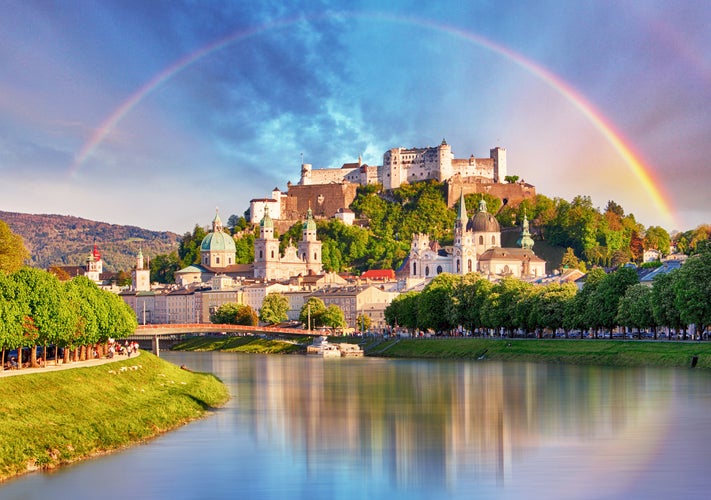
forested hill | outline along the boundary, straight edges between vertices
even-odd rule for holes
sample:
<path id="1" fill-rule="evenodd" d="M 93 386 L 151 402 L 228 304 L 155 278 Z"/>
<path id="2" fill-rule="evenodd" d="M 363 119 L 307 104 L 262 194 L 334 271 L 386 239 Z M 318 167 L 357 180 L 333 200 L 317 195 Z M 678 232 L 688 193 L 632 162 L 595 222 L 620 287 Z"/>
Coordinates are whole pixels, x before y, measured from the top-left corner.
<path id="1" fill-rule="evenodd" d="M 104 270 L 109 271 L 131 270 L 135 264 L 135 257 L 140 247 L 146 256 L 165 254 L 177 250 L 180 236 L 171 232 L 152 231 L 136 227 L 104 223 L 71 216 L 26 214 L 0 211 L 0 219 L 6 222 L 13 232 L 21 236 L 31 256 L 30 266 L 46 269 L 53 265 L 83 265 L 95 242 L 104 260 Z"/>

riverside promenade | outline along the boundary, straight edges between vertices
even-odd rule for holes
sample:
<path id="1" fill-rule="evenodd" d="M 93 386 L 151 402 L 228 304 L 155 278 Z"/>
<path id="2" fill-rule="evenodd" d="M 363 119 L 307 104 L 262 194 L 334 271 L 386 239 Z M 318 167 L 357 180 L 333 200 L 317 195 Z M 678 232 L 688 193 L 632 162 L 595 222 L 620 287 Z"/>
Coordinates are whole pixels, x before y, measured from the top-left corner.
<path id="1" fill-rule="evenodd" d="M 42 367 L 5 370 L 0 371 L 0 378 L 4 377 L 20 375 L 26 375 L 36 373 L 44 373 L 69 369 L 90 367 L 134 358 L 139 356 L 141 352 L 140 348 L 136 353 L 132 353 L 130 357 L 123 355 L 116 354 L 111 358 L 106 357 L 91 359 L 83 361 L 56 364 L 51 360 Z"/>

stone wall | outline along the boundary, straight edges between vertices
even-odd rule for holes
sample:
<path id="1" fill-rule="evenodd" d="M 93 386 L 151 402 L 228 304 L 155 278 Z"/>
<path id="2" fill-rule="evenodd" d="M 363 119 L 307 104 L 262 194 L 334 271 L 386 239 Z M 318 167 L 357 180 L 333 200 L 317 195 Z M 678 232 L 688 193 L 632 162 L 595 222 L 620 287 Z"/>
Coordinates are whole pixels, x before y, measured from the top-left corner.
<path id="1" fill-rule="evenodd" d="M 448 194 L 447 198 L 448 206 L 453 207 L 459 200 L 460 194 L 463 190 L 464 195 L 480 193 L 487 193 L 500 199 L 507 199 L 509 205 L 515 206 L 525 199 L 535 198 L 536 194 L 535 186 L 523 182 L 511 183 L 494 183 L 481 178 L 463 178 L 456 176 L 450 179 L 447 183 L 448 187 Z"/>
<path id="2" fill-rule="evenodd" d="M 348 208 L 355 198 L 358 185 L 351 183 L 333 184 L 307 185 L 290 185 L 282 209 L 282 218 L 289 220 L 305 219 L 309 206 L 312 210 L 315 218 L 332 218 L 340 208 Z"/>

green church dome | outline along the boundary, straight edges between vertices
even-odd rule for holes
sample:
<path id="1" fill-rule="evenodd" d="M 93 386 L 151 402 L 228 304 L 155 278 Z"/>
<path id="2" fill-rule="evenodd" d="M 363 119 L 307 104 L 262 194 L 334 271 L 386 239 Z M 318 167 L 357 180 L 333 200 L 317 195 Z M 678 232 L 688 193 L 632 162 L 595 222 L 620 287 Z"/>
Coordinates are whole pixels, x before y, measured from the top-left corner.
<path id="1" fill-rule="evenodd" d="M 206 235 L 201 244 L 201 252 L 214 252 L 223 251 L 236 252 L 236 247 L 235 242 L 231 235 L 224 232 L 223 231 L 221 220 L 219 217 L 219 213 L 217 213 L 213 221 L 213 231 Z"/>

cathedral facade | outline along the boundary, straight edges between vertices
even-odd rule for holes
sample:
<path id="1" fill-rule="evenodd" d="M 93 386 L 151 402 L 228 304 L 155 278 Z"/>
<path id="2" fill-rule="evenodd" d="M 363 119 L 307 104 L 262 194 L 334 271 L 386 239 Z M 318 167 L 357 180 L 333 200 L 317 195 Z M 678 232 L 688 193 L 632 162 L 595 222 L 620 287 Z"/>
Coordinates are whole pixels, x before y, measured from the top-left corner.
<path id="1" fill-rule="evenodd" d="M 478 211 L 469 219 L 467 215 L 463 194 L 462 193 L 454 231 L 454 241 L 451 248 L 440 248 L 436 242 L 431 242 L 428 235 L 424 234 L 413 235 L 409 260 L 409 278 L 429 279 L 441 273 L 447 273 L 463 275 L 472 272 L 479 272 L 493 279 L 510 276 L 525 279 L 545 276 L 545 261 L 536 256 L 532 251 L 533 241 L 530 236 L 527 218 L 524 216 L 522 232 L 518 248 L 501 248 L 501 228 L 493 214 L 488 213 L 485 201 L 480 200 Z"/>
<path id="2" fill-rule="evenodd" d="M 274 234 L 274 223 L 270 216 L 268 207 L 266 206 L 264 215 L 260 223 L 260 237 L 255 240 L 254 247 L 254 277 L 268 281 L 285 279 L 295 276 L 322 273 L 322 243 L 318 240 L 316 235 L 317 229 L 311 208 L 307 212 L 307 218 L 302 227 L 302 239 L 295 248 L 290 241 L 282 256 L 279 247 L 279 241 Z"/>

